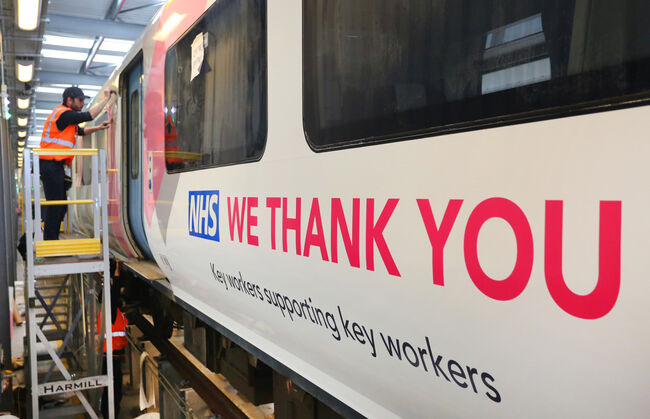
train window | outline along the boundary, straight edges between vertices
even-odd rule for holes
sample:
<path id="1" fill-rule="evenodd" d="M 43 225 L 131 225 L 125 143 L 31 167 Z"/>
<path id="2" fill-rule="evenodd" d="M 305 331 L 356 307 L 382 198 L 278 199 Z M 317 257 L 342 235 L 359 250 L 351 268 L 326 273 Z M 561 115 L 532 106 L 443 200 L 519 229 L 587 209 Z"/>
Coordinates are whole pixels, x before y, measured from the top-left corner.
<path id="1" fill-rule="evenodd" d="M 267 126 L 266 67 L 266 0 L 221 0 L 216 2 L 190 30 L 167 52 L 165 66 L 165 151 L 166 167 L 169 172 L 175 172 L 255 160 L 260 159 L 265 146 Z"/>
<path id="2" fill-rule="evenodd" d="M 94 144 L 93 148 L 102 149 L 106 149 L 106 145 L 107 131 L 105 130 L 99 130 L 92 134 L 92 139 L 94 140 Z M 93 123 L 93 125 L 99 125 L 105 121 L 108 121 L 108 117 L 107 113 L 104 113 L 96 119 Z"/>
<path id="3" fill-rule="evenodd" d="M 131 163 L 131 178 L 136 180 L 139 174 L 140 160 L 140 99 L 138 90 L 134 90 L 131 96 L 131 106 L 130 104 L 131 115 L 130 119 L 131 125 L 130 129 L 131 137 L 130 139 L 131 143 L 130 157 Z"/>
<path id="4" fill-rule="evenodd" d="M 98 130 L 92 134 L 83 136 L 81 137 L 82 141 L 82 148 L 88 148 L 105 149 L 106 145 L 106 130 Z M 82 159 L 82 178 L 81 185 L 91 185 L 92 181 L 91 177 L 92 173 L 91 167 L 92 163 L 91 157 L 76 157 Z M 108 120 L 108 117 L 106 113 L 102 113 L 98 118 L 91 123 L 93 127 L 99 125 L 103 122 Z"/>
<path id="5" fill-rule="evenodd" d="M 421 136 L 516 120 L 555 116 L 648 96 L 650 89 L 650 2 L 643 0 L 494 0 L 478 2 L 467 0 L 407 1 L 381 0 L 303 0 L 303 103 L 305 131 L 310 144 L 315 150 Z"/>

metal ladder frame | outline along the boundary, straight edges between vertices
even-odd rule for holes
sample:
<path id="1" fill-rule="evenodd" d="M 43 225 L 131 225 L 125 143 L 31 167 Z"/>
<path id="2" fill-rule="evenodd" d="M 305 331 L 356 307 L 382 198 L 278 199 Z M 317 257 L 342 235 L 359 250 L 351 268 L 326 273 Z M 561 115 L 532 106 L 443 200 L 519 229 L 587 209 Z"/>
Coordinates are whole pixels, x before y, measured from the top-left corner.
<path id="1" fill-rule="evenodd" d="M 36 318 L 36 304 L 37 298 L 35 283 L 36 277 L 103 272 L 103 297 L 102 310 L 104 323 L 101 329 L 112 332 L 111 316 L 106 314 L 111 312 L 108 219 L 108 211 L 107 204 L 108 192 L 106 172 L 106 157 L 104 149 L 34 149 L 32 153 L 26 148 L 25 155 L 23 202 L 25 216 L 25 230 L 27 243 L 26 290 L 25 296 L 26 300 L 29 356 L 29 381 L 31 389 L 31 410 L 33 419 L 38 419 L 41 413 L 39 409 L 39 398 L 48 386 L 62 385 L 65 390 L 54 394 L 74 392 L 91 418 L 98 419 L 97 414 L 82 392 L 83 387 L 94 380 L 94 385 L 86 389 L 108 387 L 108 419 L 114 419 L 113 356 L 112 340 L 108 332 L 102 338 L 106 343 L 107 374 L 83 378 L 74 380 L 59 356 L 64 347 L 57 353 L 51 347 Z M 39 155 L 92 156 L 92 201 L 67 201 L 58 204 L 93 204 L 94 238 L 101 241 L 100 260 L 35 265 L 35 252 L 39 243 L 45 243 L 41 229 L 41 205 L 52 205 L 52 202 L 41 201 Z M 50 357 L 66 381 L 39 383 L 38 376 L 37 341 L 45 345 Z M 43 299 L 39 298 L 47 313 L 51 315 L 51 311 Z M 71 327 L 64 341 L 65 346 L 75 327 Z M 32 221 L 32 185 L 35 217 Z M 92 250 L 87 249 L 81 254 L 91 254 Z"/>

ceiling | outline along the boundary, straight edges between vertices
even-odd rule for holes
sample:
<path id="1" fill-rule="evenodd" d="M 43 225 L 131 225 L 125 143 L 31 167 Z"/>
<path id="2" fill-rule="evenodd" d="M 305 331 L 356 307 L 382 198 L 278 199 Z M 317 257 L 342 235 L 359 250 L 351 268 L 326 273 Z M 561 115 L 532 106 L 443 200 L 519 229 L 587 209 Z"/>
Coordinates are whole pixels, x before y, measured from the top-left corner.
<path id="1" fill-rule="evenodd" d="M 11 117 L 9 121 L 10 133 L 16 144 L 19 132 L 26 129 L 18 126 L 18 118 L 28 117 L 28 145 L 38 145 L 43 125 L 47 117 L 54 107 L 61 103 L 61 95 L 65 87 L 76 85 L 82 88 L 87 95 L 93 97 L 113 71 L 119 65 L 131 46 L 166 1 L 154 0 L 49 0 L 40 0 L 40 19 L 38 27 L 32 31 L 24 31 L 18 28 L 15 9 L 18 0 L 0 0 L 3 59 L 4 75 Z M 34 78 L 25 84 L 16 78 L 16 63 L 34 64 Z M 25 111 L 17 108 L 17 98 L 30 98 L 30 106 Z"/>

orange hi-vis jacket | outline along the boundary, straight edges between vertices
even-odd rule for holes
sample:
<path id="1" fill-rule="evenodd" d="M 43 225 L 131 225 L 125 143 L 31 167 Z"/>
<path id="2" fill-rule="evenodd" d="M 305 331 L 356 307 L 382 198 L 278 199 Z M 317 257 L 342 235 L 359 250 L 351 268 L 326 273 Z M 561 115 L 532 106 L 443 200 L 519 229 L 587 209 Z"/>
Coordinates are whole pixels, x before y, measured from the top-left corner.
<path id="1" fill-rule="evenodd" d="M 77 125 L 69 125 L 62 132 L 57 128 L 56 123 L 61 114 L 66 111 L 72 109 L 63 105 L 57 105 L 49 116 L 44 125 L 40 144 L 40 148 L 47 149 L 73 149 L 75 146 L 78 129 Z M 71 167 L 73 156 L 58 155 L 56 156 L 42 156 L 39 158 L 52 160 L 63 161 L 67 165 Z"/>
<path id="2" fill-rule="evenodd" d="M 116 319 L 112 326 L 112 341 L 113 351 L 121 350 L 126 346 L 128 342 L 126 336 L 126 328 L 128 324 L 128 321 L 118 307 L 117 312 Z M 97 330 L 98 332 L 102 330 L 101 327 L 101 318 L 102 313 L 100 312 L 98 317 Z M 103 351 L 106 352 L 106 334 L 104 334 L 104 344 Z"/>

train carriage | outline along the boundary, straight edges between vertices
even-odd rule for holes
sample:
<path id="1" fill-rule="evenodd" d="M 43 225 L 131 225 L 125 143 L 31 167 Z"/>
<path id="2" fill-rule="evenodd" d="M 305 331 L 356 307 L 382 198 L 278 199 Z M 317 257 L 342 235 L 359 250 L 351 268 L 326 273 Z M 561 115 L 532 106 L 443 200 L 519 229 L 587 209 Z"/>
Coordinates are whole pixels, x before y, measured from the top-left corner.
<path id="1" fill-rule="evenodd" d="M 112 250 L 117 258 L 151 258 L 164 272 L 175 297 L 244 342 L 286 372 L 299 377 L 340 412 L 371 417 L 642 417 L 650 408 L 648 345 L 648 258 L 644 256 L 650 235 L 648 183 L 650 146 L 645 127 L 650 114 L 650 4 L 642 1 L 470 1 L 176 0 L 166 5 L 107 83 L 118 88 L 121 96 L 102 117 L 116 121 L 109 131 L 95 133 L 88 144 L 108 149 Z M 82 232 L 89 215 L 74 209 L 75 227 Z M 75 168 L 77 183 L 87 177 L 82 161 Z"/>

